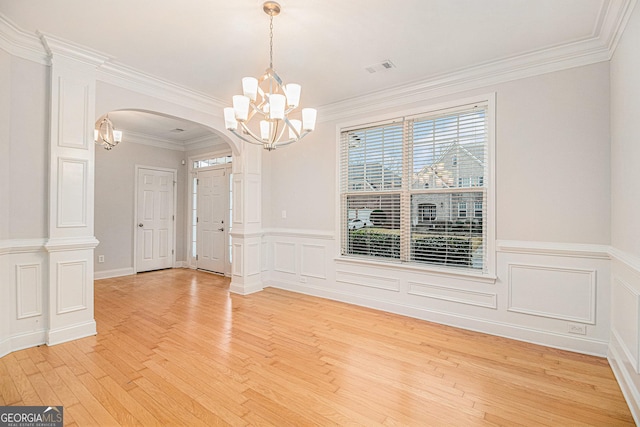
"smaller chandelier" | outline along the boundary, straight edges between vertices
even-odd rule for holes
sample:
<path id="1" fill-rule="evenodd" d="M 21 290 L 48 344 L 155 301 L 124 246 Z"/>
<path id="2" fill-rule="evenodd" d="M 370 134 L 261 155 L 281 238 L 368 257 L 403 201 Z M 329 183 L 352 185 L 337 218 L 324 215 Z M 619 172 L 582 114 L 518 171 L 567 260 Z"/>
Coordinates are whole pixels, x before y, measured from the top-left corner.
<path id="1" fill-rule="evenodd" d="M 263 10 L 270 18 L 270 60 L 269 67 L 260 78 L 246 77 L 242 79 L 243 95 L 233 95 L 233 108 L 229 107 L 224 109 L 225 127 L 239 138 L 246 142 L 261 145 L 266 149 L 270 151 L 277 147 L 287 145 L 300 140 L 315 129 L 317 111 L 312 108 L 302 108 L 298 119 L 292 118 L 299 106 L 301 86 L 293 83 L 285 84 L 273 68 L 273 17 L 280 13 L 280 6 L 277 2 L 268 1 L 263 4 Z M 259 130 L 251 130 L 248 123 L 256 116 L 260 117 Z"/>
<path id="2" fill-rule="evenodd" d="M 94 137 L 95 143 L 104 146 L 105 150 L 110 150 L 122 141 L 122 131 L 115 130 L 113 124 L 107 115 L 103 119 L 98 126 L 94 130 Z"/>

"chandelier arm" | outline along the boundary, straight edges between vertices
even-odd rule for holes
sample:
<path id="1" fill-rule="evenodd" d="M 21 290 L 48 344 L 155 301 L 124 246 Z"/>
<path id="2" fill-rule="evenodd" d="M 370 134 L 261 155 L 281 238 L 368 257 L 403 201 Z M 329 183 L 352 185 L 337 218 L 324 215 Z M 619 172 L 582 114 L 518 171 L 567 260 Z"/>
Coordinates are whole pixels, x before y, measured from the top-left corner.
<path id="1" fill-rule="evenodd" d="M 253 139 L 261 144 L 265 142 L 252 131 L 248 128 L 244 122 L 239 122 L 244 132 L 252 137 Z M 247 140 L 243 138 L 245 141 Z"/>
<path id="2" fill-rule="evenodd" d="M 264 142 L 260 142 L 253 140 L 249 139 L 245 137 L 241 134 L 235 130 L 232 129 L 228 131 L 232 132 L 236 137 L 248 143 L 256 145 L 262 145 L 266 144 Z"/>
<path id="3" fill-rule="evenodd" d="M 284 133 L 287 129 L 287 127 L 286 125 L 281 127 L 283 128 L 281 129 L 279 135 L 271 142 L 276 145 L 280 145 L 279 141 L 282 137 Z M 275 128 L 274 136 L 278 131 L 277 128 L 279 127 L 280 121 L 279 119 Z"/>
<path id="4" fill-rule="evenodd" d="M 297 130 L 289 120 L 286 114 L 285 113 L 284 121 L 286 125 L 289 129 L 293 131 L 293 132 L 296 136 L 296 137 L 292 139 L 296 141 L 299 140 L 301 138 L 300 134 Z"/>

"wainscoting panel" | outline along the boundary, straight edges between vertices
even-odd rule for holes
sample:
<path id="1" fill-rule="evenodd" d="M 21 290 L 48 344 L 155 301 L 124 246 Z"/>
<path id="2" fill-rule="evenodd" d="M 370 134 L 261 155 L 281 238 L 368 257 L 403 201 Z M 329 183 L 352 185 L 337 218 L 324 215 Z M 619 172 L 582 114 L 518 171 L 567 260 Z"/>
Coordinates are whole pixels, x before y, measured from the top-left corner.
<path id="1" fill-rule="evenodd" d="M 592 270 L 572 268 L 562 268 L 543 265 L 528 265 L 510 264 L 508 280 L 509 294 L 509 311 L 564 320 L 591 324 L 595 324 L 596 296 L 596 271 Z"/>
<path id="2" fill-rule="evenodd" d="M 433 267 L 380 262 L 339 256 L 336 235 L 312 230 L 265 229 L 265 238 L 274 257 L 269 270 L 264 275 L 266 285 L 387 311 L 444 324 L 544 345 L 602 356 L 606 354 L 610 331 L 610 260 L 604 246 L 531 242 L 503 242 L 497 245 L 495 276 Z M 322 271 L 322 263 L 326 263 L 326 272 Z"/>
<path id="3" fill-rule="evenodd" d="M 326 266 L 326 245 L 306 244 L 302 244 L 301 265 L 301 275 L 321 279 L 326 279 L 327 275 Z"/>
<path id="4" fill-rule="evenodd" d="M 247 252 L 246 250 L 247 256 L 246 265 L 247 269 L 246 274 L 249 276 L 256 275 L 260 274 L 261 270 L 261 252 L 260 250 L 261 246 L 261 242 L 248 242 L 246 244 Z"/>
<path id="5" fill-rule="evenodd" d="M 243 245 L 238 243 L 233 243 L 232 247 L 233 255 L 232 260 L 233 258 L 232 265 L 232 275 L 239 276 L 243 274 L 244 261 L 243 252 Z"/>
<path id="6" fill-rule="evenodd" d="M 58 276 L 57 309 L 56 313 L 58 315 L 87 309 L 86 293 L 86 289 L 88 285 L 86 281 L 87 273 L 87 262 L 83 260 L 76 261 L 58 262 L 57 265 Z"/>
<path id="7" fill-rule="evenodd" d="M 393 291 L 398 292 L 400 291 L 400 280 L 397 278 L 389 277 L 385 277 L 377 275 L 360 273 L 355 272 L 336 270 L 336 281 L 342 283 L 352 285 Z"/>
<path id="8" fill-rule="evenodd" d="M 90 86 L 64 77 L 59 77 L 59 101 L 60 106 L 59 123 L 59 131 L 58 146 L 72 148 L 86 149 L 88 144 L 87 138 L 88 130 L 86 125 L 90 120 L 87 116 L 89 106 Z"/>
<path id="9" fill-rule="evenodd" d="M 612 312 L 611 333 L 608 354 L 608 359 L 614 373 L 631 411 L 637 424 L 640 425 L 640 258 L 632 254 L 613 248 L 611 252 L 612 260 L 612 298 L 611 302 Z"/>
<path id="10" fill-rule="evenodd" d="M 431 284 L 408 281 L 408 294 L 454 302 L 483 307 L 497 309 L 497 293 L 488 293 L 468 290 L 448 287 Z"/>
<path id="11" fill-rule="evenodd" d="M 640 293 L 636 290 L 628 283 L 620 278 L 614 278 L 613 282 L 612 297 L 612 306 L 616 308 L 612 312 L 612 332 L 616 337 L 625 355 L 632 365 L 636 373 L 640 373 L 640 337 L 639 333 L 640 317 Z"/>
<path id="12" fill-rule="evenodd" d="M 279 242 L 275 241 L 273 246 L 274 250 L 274 270 L 278 272 L 293 274 L 297 274 L 296 267 L 296 244 L 288 242 Z"/>
<path id="13" fill-rule="evenodd" d="M 86 206 L 87 202 L 88 174 L 88 162 L 83 160 L 59 158 L 58 183 L 58 222 L 57 226 L 61 228 L 68 227 L 87 227 L 87 213 Z"/>
<path id="14" fill-rule="evenodd" d="M 42 315 L 42 271 L 41 264 L 20 264 L 16 265 L 16 286 L 17 308 L 17 319 L 23 319 Z"/>
<path id="15" fill-rule="evenodd" d="M 44 239 L 26 239 L 24 240 L 0 240 L 0 357 L 14 351 L 43 344 L 45 340 L 46 316 L 48 312 L 45 302 L 45 295 L 48 284 L 48 268 Z"/>

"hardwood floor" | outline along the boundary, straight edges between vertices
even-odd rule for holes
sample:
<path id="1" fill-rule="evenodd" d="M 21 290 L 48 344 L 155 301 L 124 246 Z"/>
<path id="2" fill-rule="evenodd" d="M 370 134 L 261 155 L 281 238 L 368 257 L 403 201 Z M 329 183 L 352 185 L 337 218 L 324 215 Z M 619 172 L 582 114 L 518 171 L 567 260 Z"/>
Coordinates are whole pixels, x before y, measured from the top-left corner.
<path id="1" fill-rule="evenodd" d="M 211 274 L 177 269 L 95 281 L 95 312 L 99 335 L 51 347 L 43 346 L 15 352 L 0 359 L 0 405 L 63 405 L 67 425 L 274 425 L 278 426 L 335 425 L 392 426 L 473 425 L 598 426 L 633 425 L 632 417 L 606 360 L 452 328 L 378 311 L 270 288 L 249 296 L 229 295 L 228 280 Z"/>

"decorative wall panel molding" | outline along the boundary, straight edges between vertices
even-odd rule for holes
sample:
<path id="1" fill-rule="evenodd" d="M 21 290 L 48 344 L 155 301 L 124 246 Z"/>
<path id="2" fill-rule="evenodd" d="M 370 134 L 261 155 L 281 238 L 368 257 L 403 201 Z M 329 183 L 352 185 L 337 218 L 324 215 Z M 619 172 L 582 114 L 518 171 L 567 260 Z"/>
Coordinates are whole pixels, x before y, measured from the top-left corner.
<path id="1" fill-rule="evenodd" d="M 408 282 L 409 287 L 408 294 L 427 297 L 442 300 L 489 308 L 497 309 L 497 293 L 489 293 L 467 290 L 411 281 Z"/>
<path id="2" fill-rule="evenodd" d="M 617 307 L 612 313 L 612 333 L 615 334 L 622 350 L 629 361 L 635 370 L 636 374 L 640 374 L 640 293 L 628 283 L 620 278 L 616 277 L 613 281 L 612 300 L 612 306 Z"/>
<path id="3" fill-rule="evenodd" d="M 87 115 L 89 108 L 90 87 L 86 84 L 78 83 L 61 76 L 58 81 L 59 87 L 59 101 L 58 146 L 79 149 L 88 149 L 88 136 L 90 134 L 86 124 L 92 121 Z"/>
<path id="4" fill-rule="evenodd" d="M 66 261 L 57 263 L 57 308 L 56 313 L 58 315 L 87 309 L 86 291 L 87 283 L 87 260 L 79 260 L 77 261 Z"/>
<path id="5" fill-rule="evenodd" d="M 326 262 L 326 246 L 313 244 L 302 244 L 301 263 L 301 275 L 323 279 L 327 279 Z"/>
<path id="6" fill-rule="evenodd" d="M 247 271 L 245 272 L 247 276 L 252 276 L 257 275 L 261 273 L 261 242 L 252 242 L 246 243 L 247 256 L 246 265 Z"/>
<path id="7" fill-rule="evenodd" d="M 233 180 L 233 212 L 232 212 L 234 224 L 242 224 L 244 221 L 244 205 L 243 200 L 244 190 L 243 192 L 244 185 L 244 181 L 243 176 L 237 173 L 234 173 Z"/>
<path id="8" fill-rule="evenodd" d="M 243 250 L 243 245 L 239 243 L 233 243 L 232 246 L 233 255 L 232 270 L 232 275 L 237 276 L 242 276 L 243 274 L 244 263 Z"/>
<path id="9" fill-rule="evenodd" d="M 17 319 L 23 319 L 42 315 L 42 280 L 41 264 L 16 264 L 16 287 L 17 309 Z"/>
<path id="10" fill-rule="evenodd" d="M 274 271 L 292 274 L 296 274 L 296 243 L 278 242 L 274 242 L 273 249 L 274 247 Z"/>
<path id="11" fill-rule="evenodd" d="M 339 282 L 354 285 L 385 290 L 399 292 L 400 290 L 400 281 L 398 278 L 386 277 L 378 275 L 366 274 L 364 273 L 339 270 L 336 273 L 336 281 Z"/>
<path id="12" fill-rule="evenodd" d="M 244 200 L 248 205 L 246 206 L 248 214 L 246 219 L 249 224 L 259 224 L 261 221 L 261 196 L 260 175 L 248 174 L 246 176 L 246 183 L 247 199 Z M 255 203 L 255 205 L 249 205 L 249 203 Z"/>
<path id="13" fill-rule="evenodd" d="M 520 313 L 591 324 L 595 324 L 596 298 L 596 271 L 592 270 L 572 268 L 564 268 L 540 265 L 509 264 L 508 271 L 508 311 Z"/>
<path id="14" fill-rule="evenodd" d="M 58 198 L 57 202 L 58 212 L 58 220 L 57 225 L 59 228 L 72 227 L 87 227 L 87 215 L 88 163 L 86 160 L 58 158 Z"/>

